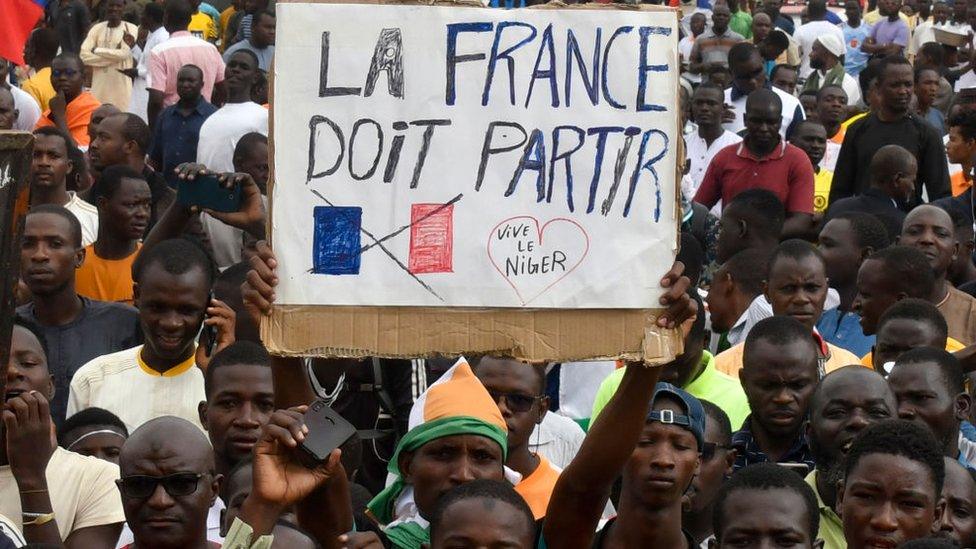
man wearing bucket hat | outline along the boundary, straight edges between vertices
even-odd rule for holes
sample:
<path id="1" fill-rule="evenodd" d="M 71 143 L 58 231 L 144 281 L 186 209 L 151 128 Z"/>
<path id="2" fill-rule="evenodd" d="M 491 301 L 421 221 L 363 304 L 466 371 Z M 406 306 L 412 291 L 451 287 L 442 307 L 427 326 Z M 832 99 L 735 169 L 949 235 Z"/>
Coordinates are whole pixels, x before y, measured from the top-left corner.
<path id="1" fill-rule="evenodd" d="M 814 41 L 809 55 L 810 65 L 813 70 L 809 75 L 803 90 L 819 91 L 822 87 L 829 85 L 838 85 L 847 93 L 848 105 L 854 106 L 861 101 L 861 92 L 857 81 L 845 71 L 843 62 L 841 60 L 846 50 L 844 43 L 835 36 L 830 34 L 825 34 L 820 36 Z"/>
<path id="2" fill-rule="evenodd" d="M 660 369 L 632 366 L 626 369 L 620 386 L 590 430 L 576 458 L 563 472 L 554 489 L 543 529 L 543 536 L 546 547 L 644 547 L 693 548 L 699 545 L 681 528 L 682 500 L 699 470 L 704 443 L 705 413 L 700 401 L 686 392 L 668 383 L 657 383 Z M 598 522 L 611 488 L 618 476 L 622 477 L 618 516 L 597 531 Z"/>
<path id="3" fill-rule="evenodd" d="M 396 478 L 368 504 L 368 513 L 382 526 L 383 532 L 394 547 L 416 549 L 429 542 L 429 518 L 441 496 L 457 485 L 477 479 L 508 480 L 514 484 L 519 480 L 518 474 L 506 469 L 504 465 L 507 455 L 507 425 L 493 398 L 475 376 L 467 362 L 462 358 L 422 394 L 414 404 L 409 417 L 409 431 L 399 442 L 387 469 Z"/>

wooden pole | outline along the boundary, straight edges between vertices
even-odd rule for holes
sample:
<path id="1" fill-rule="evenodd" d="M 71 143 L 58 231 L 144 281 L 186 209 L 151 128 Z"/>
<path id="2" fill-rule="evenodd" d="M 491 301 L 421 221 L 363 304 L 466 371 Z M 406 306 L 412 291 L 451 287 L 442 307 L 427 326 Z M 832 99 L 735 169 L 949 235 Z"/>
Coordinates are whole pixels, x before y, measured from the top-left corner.
<path id="1" fill-rule="evenodd" d="M 29 202 L 29 175 L 33 143 L 34 139 L 32 133 L 22 132 L 0 131 L 0 362 L 5 372 L 9 358 L 11 335 L 16 304 L 15 297 L 15 288 L 19 278 L 20 260 L 20 243 Z M 0 377 L 0 402 L 4 398 L 6 374 Z"/>

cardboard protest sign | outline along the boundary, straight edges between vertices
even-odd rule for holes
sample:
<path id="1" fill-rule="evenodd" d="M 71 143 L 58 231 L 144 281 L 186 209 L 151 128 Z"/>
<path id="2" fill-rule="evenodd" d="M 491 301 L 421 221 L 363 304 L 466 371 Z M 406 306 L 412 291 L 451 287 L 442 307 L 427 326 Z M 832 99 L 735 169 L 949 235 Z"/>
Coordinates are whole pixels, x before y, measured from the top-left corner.
<path id="1" fill-rule="evenodd" d="M 14 290 L 19 278 L 20 264 L 20 245 L 28 206 L 29 192 L 29 177 L 33 140 L 33 135 L 26 132 L 0 131 L 0 341 L 10 342 L 16 305 Z M 9 345 L 0 345 L 0 364 L 7 364 L 9 352 Z M 0 382 L 0 394 L 3 394 L 4 377 Z"/>
<path id="2" fill-rule="evenodd" d="M 263 329 L 270 346 L 280 352 L 397 356 L 490 351 L 549 360 L 606 356 L 670 356 L 670 337 L 648 328 L 661 292 L 658 282 L 674 260 L 679 215 L 676 194 L 681 143 L 677 109 L 677 19 L 674 12 L 633 9 L 550 9 L 506 10 L 400 4 L 279 3 L 273 111 L 274 184 L 271 191 L 271 236 L 279 262 L 276 313 Z"/>

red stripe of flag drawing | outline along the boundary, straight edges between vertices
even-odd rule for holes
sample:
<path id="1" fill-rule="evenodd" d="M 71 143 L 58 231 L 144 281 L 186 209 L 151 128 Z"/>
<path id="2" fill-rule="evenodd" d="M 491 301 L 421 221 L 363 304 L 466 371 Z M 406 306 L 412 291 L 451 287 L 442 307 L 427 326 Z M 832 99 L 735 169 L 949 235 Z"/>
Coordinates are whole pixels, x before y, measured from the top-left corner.
<path id="1" fill-rule="evenodd" d="M 446 205 L 436 204 L 413 204 L 411 208 L 411 221 L 409 263 L 409 272 L 416 274 L 453 272 L 453 204 Z"/>
<path id="2" fill-rule="evenodd" d="M 32 30 L 43 15 L 47 0 L 0 0 L 0 56 L 19 65 L 24 65 L 23 52 L 24 46 Z"/>

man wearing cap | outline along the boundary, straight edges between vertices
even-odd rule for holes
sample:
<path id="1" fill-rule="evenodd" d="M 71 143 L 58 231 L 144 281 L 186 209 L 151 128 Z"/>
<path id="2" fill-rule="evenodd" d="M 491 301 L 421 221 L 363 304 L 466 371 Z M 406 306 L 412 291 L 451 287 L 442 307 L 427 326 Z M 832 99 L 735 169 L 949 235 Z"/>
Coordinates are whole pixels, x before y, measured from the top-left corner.
<path id="1" fill-rule="evenodd" d="M 845 46 L 842 40 L 831 34 L 824 34 L 814 39 L 809 56 L 809 62 L 812 70 L 807 77 L 804 90 L 818 91 L 825 86 L 832 85 L 840 86 L 847 95 L 847 104 L 851 106 L 858 104 L 862 98 L 858 82 L 845 71 L 844 64 L 839 60 L 845 55 Z"/>
<path id="2" fill-rule="evenodd" d="M 659 370 L 639 364 L 627 367 L 618 390 L 607 405 L 599 419 L 594 422 L 576 458 L 564 471 L 556 483 L 543 529 L 544 542 L 547 547 L 641 547 L 696 548 L 699 544 L 681 527 L 682 500 L 699 471 L 704 443 L 705 413 L 700 401 L 686 392 L 668 383 L 656 383 Z M 597 531 L 603 505 L 618 475 L 622 477 L 618 516 Z"/>
<path id="3" fill-rule="evenodd" d="M 810 77 L 812 71 L 811 64 L 811 53 L 813 45 L 817 38 L 828 36 L 836 38 L 843 48 L 844 38 L 843 32 L 840 27 L 827 20 L 827 9 L 826 0 L 809 0 L 807 7 L 809 21 L 798 27 L 792 38 L 798 43 L 802 58 L 799 70 L 801 81 Z"/>

